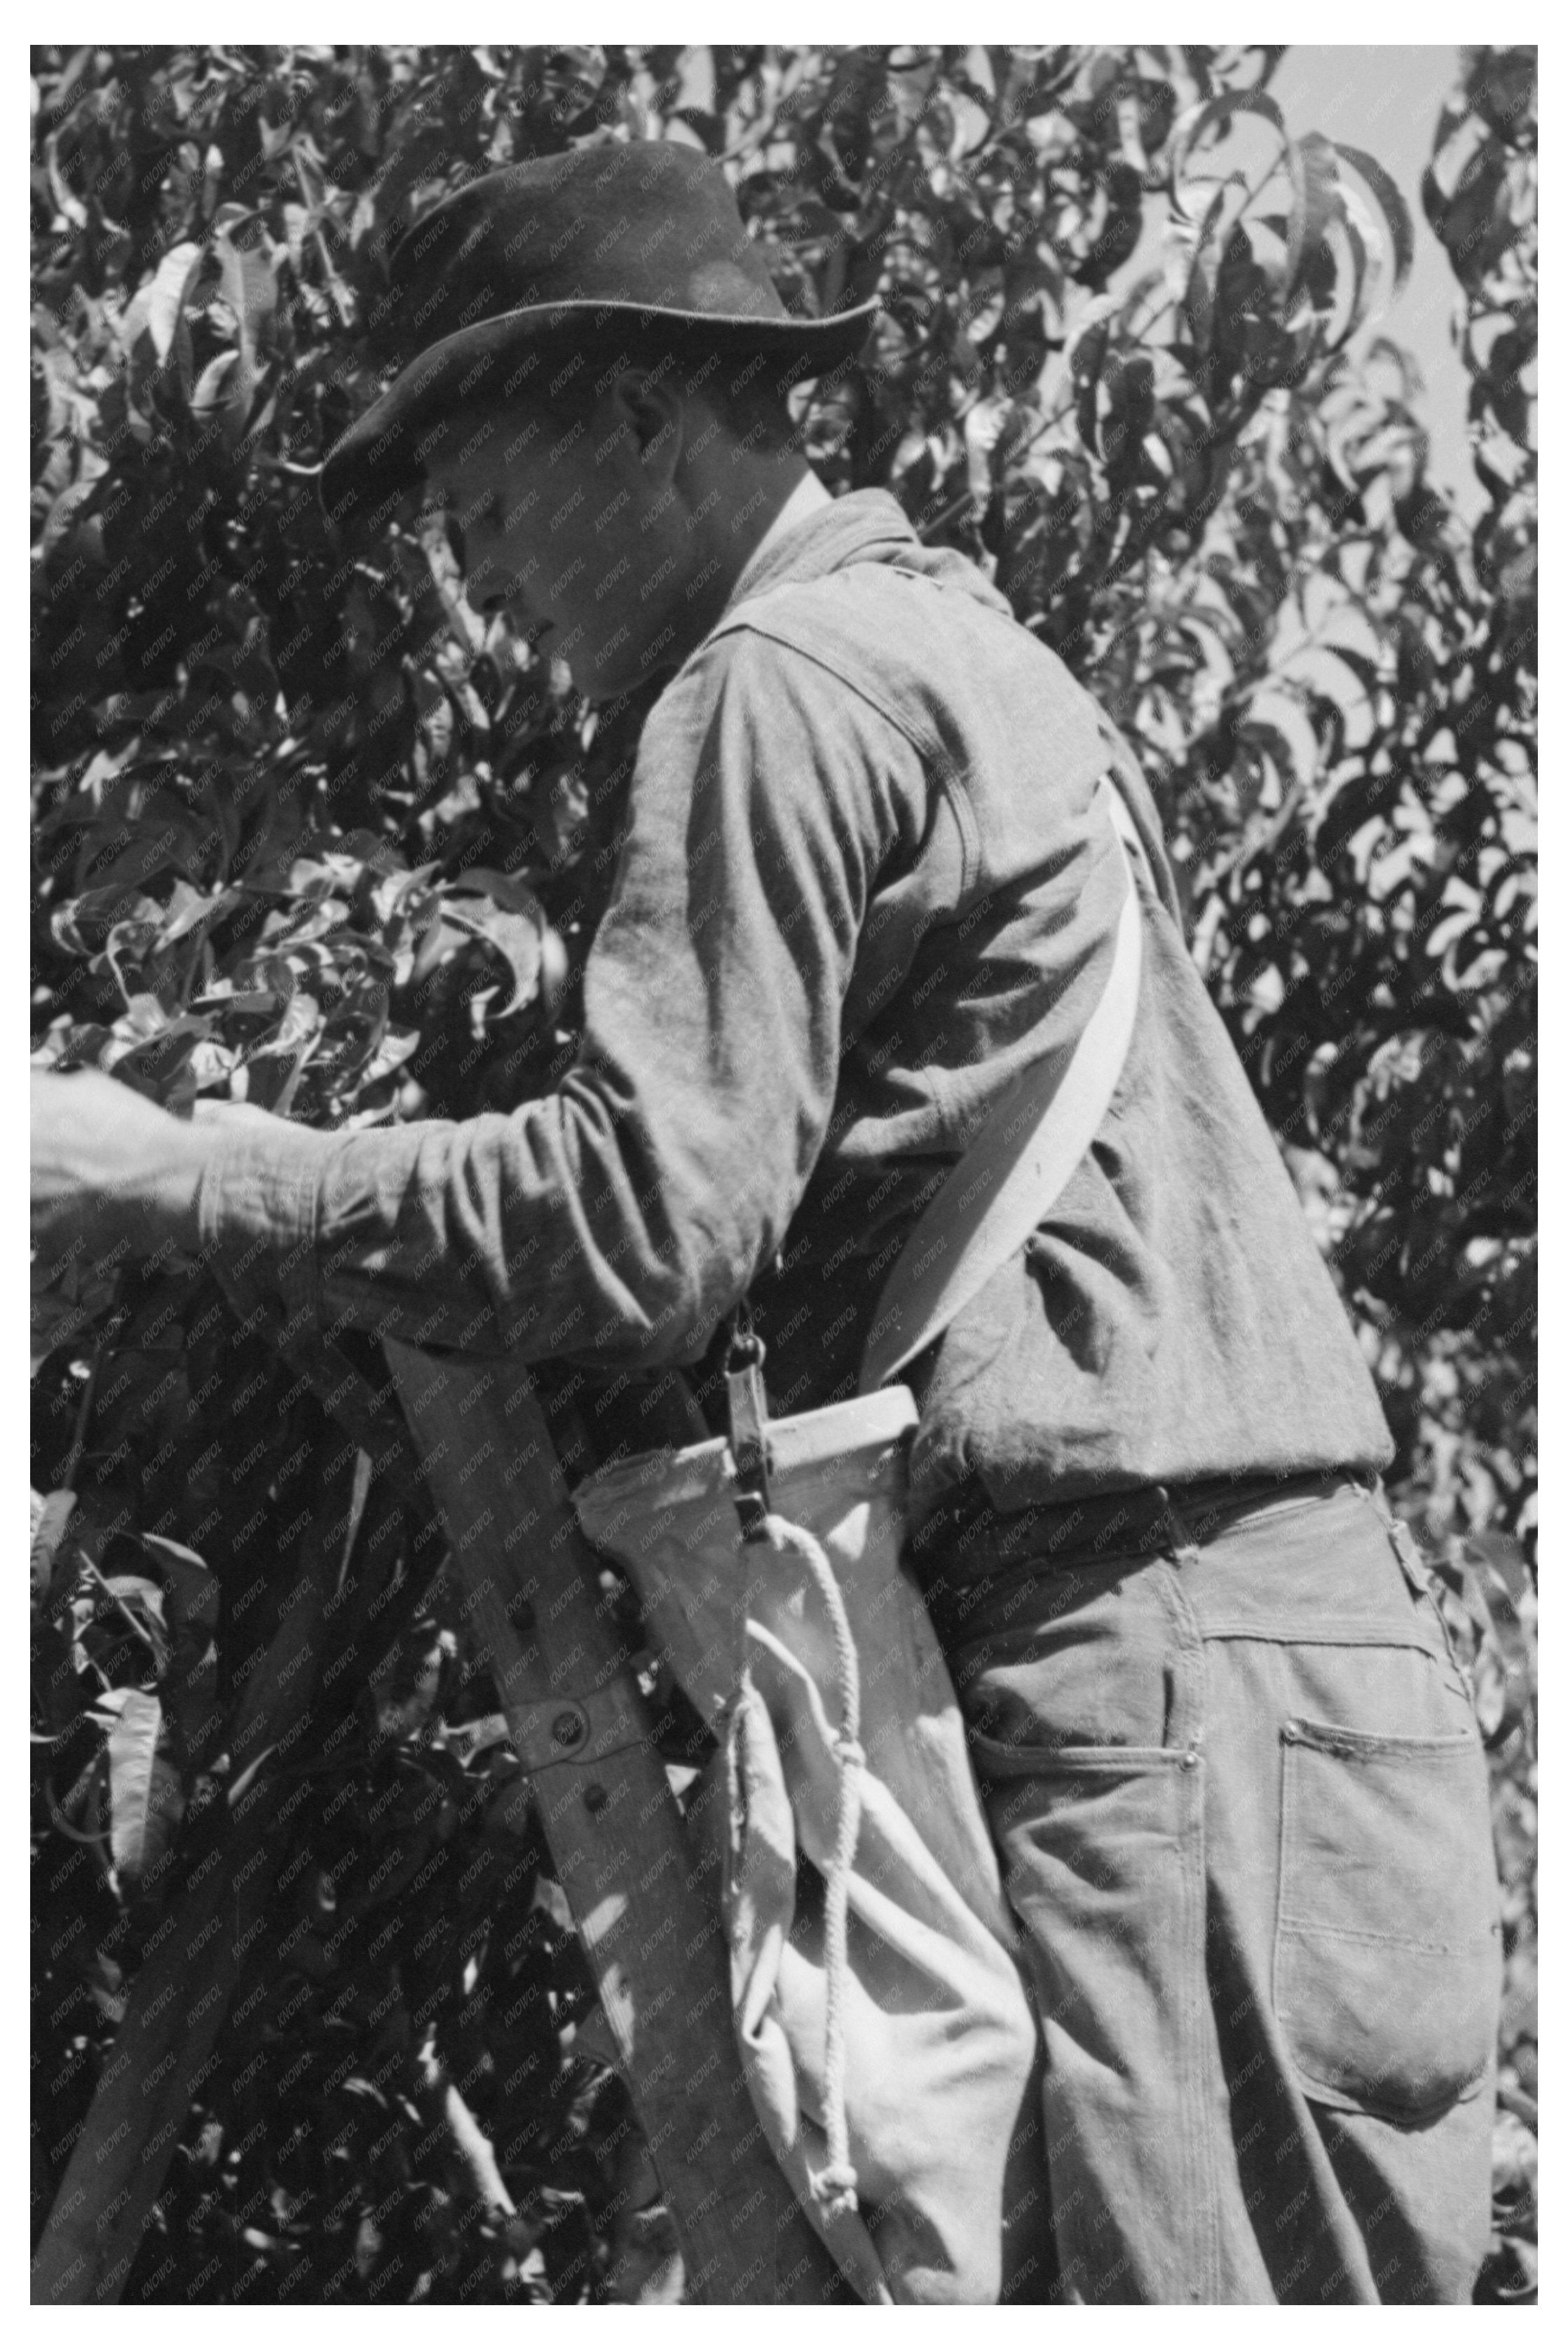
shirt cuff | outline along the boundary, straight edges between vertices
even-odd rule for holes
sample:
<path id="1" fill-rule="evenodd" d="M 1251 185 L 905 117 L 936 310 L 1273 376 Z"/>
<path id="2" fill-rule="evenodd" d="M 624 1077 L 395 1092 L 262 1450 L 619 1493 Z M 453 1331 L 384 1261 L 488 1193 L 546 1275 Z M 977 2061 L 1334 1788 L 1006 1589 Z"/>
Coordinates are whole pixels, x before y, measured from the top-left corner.
<path id="1" fill-rule="evenodd" d="M 281 1298 L 285 1316 L 279 1341 L 296 1344 L 317 1328 L 320 1310 L 317 1246 L 322 1180 L 342 1138 L 276 1119 L 254 1118 L 237 1114 L 232 1133 L 220 1128 L 197 1186 L 197 1216 L 202 1249 L 237 1303 L 246 1309 Z"/>

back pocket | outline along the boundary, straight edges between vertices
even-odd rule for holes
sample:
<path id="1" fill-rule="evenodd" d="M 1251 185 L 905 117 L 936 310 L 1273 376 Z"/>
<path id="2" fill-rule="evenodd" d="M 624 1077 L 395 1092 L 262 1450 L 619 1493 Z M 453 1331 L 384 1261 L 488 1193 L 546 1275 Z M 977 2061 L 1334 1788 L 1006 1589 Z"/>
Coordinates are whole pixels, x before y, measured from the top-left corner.
<path id="1" fill-rule="evenodd" d="M 1298 1719 L 1284 1727 L 1281 1872 L 1273 1969 L 1274 2009 L 1306 2095 L 1320 2103 L 1413 2123 L 1431 2119 L 1480 2085 L 1494 2046 L 1501 1984 L 1501 1933 L 1485 1759 L 1473 1731 L 1432 1738 L 1381 1736 Z"/>

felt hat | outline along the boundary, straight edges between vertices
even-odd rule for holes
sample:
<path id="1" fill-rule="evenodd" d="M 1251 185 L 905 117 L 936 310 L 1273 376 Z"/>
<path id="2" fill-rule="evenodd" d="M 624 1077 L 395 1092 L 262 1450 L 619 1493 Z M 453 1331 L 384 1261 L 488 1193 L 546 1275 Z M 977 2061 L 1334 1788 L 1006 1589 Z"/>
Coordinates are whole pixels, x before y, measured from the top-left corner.
<path id="1" fill-rule="evenodd" d="M 388 286 L 370 322 L 399 370 L 389 389 L 331 448 L 321 475 L 322 500 L 334 516 L 362 515 L 419 477 L 431 446 L 463 404 L 504 398 L 550 379 L 540 371 L 563 342 L 601 347 L 607 331 L 625 327 L 629 348 L 651 330 L 694 350 L 772 355 L 801 377 L 818 375 L 858 351 L 878 305 L 871 301 L 821 319 L 794 317 L 786 311 L 721 168 L 683 143 L 644 140 L 597 144 L 519 163 L 474 179 L 441 202 L 400 238 L 390 257 Z"/>

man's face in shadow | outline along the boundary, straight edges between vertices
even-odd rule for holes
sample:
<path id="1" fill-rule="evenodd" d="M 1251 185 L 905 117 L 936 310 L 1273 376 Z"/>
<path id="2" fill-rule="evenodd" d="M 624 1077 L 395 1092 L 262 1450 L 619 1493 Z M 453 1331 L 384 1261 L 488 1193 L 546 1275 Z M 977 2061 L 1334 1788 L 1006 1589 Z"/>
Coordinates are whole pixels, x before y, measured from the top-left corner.
<path id="1" fill-rule="evenodd" d="M 444 505 L 455 554 L 465 571 L 467 601 L 481 613 L 504 610 L 538 651 L 565 660 L 578 690 L 596 701 L 624 694 L 685 654 L 691 599 L 685 593 L 700 563 L 689 490 L 691 435 L 701 409 L 633 371 L 596 399 L 587 390 L 576 415 L 525 401 L 452 427 L 447 453 L 431 459 L 430 484 L 433 500 Z"/>

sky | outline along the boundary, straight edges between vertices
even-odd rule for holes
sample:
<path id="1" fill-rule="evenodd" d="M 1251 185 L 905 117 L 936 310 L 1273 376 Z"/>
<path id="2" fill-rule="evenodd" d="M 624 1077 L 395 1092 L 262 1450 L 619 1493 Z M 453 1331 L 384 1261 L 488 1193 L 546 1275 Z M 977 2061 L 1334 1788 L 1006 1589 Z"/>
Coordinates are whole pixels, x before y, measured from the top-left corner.
<path id="1" fill-rule="evenodd" d="M 1472 518 L 1486 502 L 1469 458 L 1465 415 L 1469 381 L 1450 335 L 1458 286 L 1446 255 L 1425 220 L 1419 185 L 1443 103 L 1459 77 L 1458 47 L 1435 46 L 1291 47 L 1270 85 L 1293 136 L 1314 130 L 1363 149 L 1385 165 L 1407 198 L 1414 220 L 1416 255 L 1410 280 L 1374 330 L 1386 333 L 1412 355 L 1427 386 L 1422 419 L 1431 435 L 1430 476 L 1455 494 L 1462 513 Z"/>

